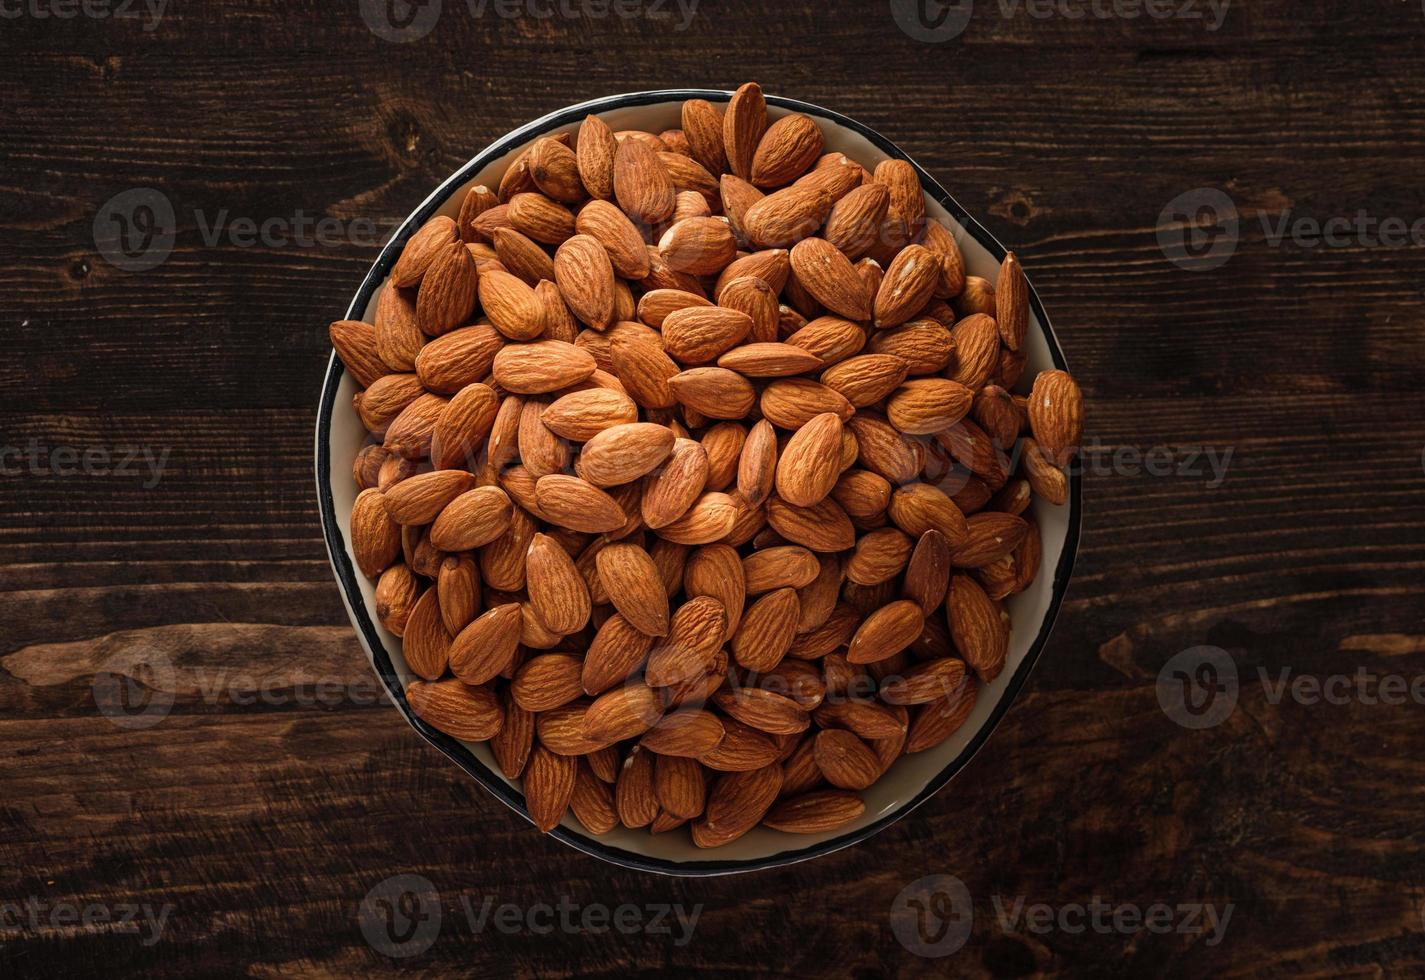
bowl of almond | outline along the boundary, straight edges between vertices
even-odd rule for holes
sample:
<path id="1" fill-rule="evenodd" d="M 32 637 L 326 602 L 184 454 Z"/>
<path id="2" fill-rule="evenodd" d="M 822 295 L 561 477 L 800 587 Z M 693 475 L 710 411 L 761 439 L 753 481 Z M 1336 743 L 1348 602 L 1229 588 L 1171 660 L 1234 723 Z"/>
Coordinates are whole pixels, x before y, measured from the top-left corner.
<path id="1" fill-rule="evenodd" d="M 735 91 L 660 91 L 614 96 L 561 110 L 507 134 L 442 183 L 402 225 L 330 332 L 334 349 L 319 408 L 315 466 L 326 542 L 343 598 L 373 667 L 400 712 L 421 735 L 542 832 L 599 858 L 657 873 L 699 875 L 752 870 L 811 858 L 866 839 L 926 801 L 964 766 L 1008 708 L 1046 642 L 1074 563 L 1080 518 L 1079 475 L 1069 467 L 1081 436 L 1083 400 L 1022 265 L 893 143 L 849 118 L 745 84 Z"/>

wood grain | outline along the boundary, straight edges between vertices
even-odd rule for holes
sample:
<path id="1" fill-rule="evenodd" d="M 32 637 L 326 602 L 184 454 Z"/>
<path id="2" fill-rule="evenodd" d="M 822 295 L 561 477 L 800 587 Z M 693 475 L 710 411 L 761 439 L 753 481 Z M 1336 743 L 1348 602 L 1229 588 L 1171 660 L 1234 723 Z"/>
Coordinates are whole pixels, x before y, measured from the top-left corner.
<path id="1" fill-rule="evenodd" d="M 0 581 L 0 903 L 168 907 L 158 942 L 107 924 L 33 924 L 5 906 L 0 962 L 12 975 L 382 975 L 402 970 L 552 976 L 681 972 L 755 976 L 1407 976 L 1425 971 L 1425 843 L 1418 820 L 1425 769 L 1419 704 L 1274 702 L 1258 676 L 1425 675 L 1425 415 L 1421 248 L 1272 244 L 1259 217 L 1425 216 L 1425 14 L 1418 3 L 1233 3 L 1219 31 L 1183 20 L 1006 17 L 984 0 L 960 39 L 928 46 L 899 31 L 887 5 L 700 3 L 685 32 L 676 5 L 633 19 L 481 16 L 450 0 L 432 33 L 407 45 L 379 40 L 354 4 L 170 5 L 158 21 L 18 16 L 0 30 L 0 285 L 7 356 L 0 360 L 0 446 L 147 448 L 163 470 L 62 475 L 1 456 Z M 645 87 L 730 87 L 747 79 L 854 116 L 901 144 L 1023 260 L 1088 398 L 1088 436 L 1105 461 L 1085 482 L 1085 530 L 1076 575 L 1052 639 L 1022 698 L 953 786 L 874 840 L 815 862 L 741 879 L 673 880 L 620 871 L 543 839 L 417 738 L 376 692 L 326 565 L 311 483 L 311 435 L 331 320 L 341 314 L 378 246 L 350 232 L 335 246 L 204 240 L 215 220 L 327 217 L 388 230 L 477 149 L 530 118 L 596 96 Z M 693 935 L 474 930 L 462 903 L 555 903 L 700 906 Z M 999 906 L 1088 904 L 1232 904 L 1224 935 L 1049 929 L 1000 922 Z M 1227 191 L 1244 217 L 1237 253 L 1216 273 L 1190 273 L 1166 261 L 1155 234 L 1161 209 L 1178 194 L 1203 186 Z M 1214 729 L 1180 729 L 1158 707 L 1157 673 L 1177 652 L 1207 644 L 1229 651 L 1242 678 L 1237 710 Z M 440 893 L 439 939 L 411 960 L 386 958 L 363 939 L 358 905 L 385 877 L 424 875 Z M 928 873 L 958 876 L 974 900 L 970 940 L 947 959 L 919 957 L 892 932 L 891 908 L 901 890 Z M 114 194 L 155 187 L 178 216 L 173 252 L 157 269 L 125 273 L 99 255 L 92 224 Z M 96 704 L 96 675 L 157 650 L 174 670 L 144 679 L 173 702 L 157 725 L 116 726 Z M 1177 471 L 1200 446 L 1231 455 L 1224 476 Z M 1122 461 L 1161 445 L 1173 463 L 1163 476 Z"/>

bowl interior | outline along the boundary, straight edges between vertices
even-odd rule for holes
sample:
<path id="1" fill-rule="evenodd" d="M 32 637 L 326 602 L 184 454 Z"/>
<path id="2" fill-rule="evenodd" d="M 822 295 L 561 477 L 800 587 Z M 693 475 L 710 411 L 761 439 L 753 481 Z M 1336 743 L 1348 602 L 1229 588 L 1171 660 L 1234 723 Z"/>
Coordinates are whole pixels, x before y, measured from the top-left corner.
<path id="1" fill-rule="evenodd" d="M 1043 644 L 1067 582 L 1077 538 L 1079 494 L 1075 476 L 1069 505 L 1059 508 L 1036 499 L 1031 510 L 1043 538 L 1043 569 L 1030 589 L 1008 600 L 1013 627 L 1006 670 L 991 685 L 982 685 L 973 713 L 959 730 L 935 749 L 900 758 L 864 795 L 866 812 L 854 823 L 820 835 L 791 835 L 760 828 L 712 853 L 696 848 L 685 831 L 654 836 L 645 831 L 620 828 L 598 838 L 587 833 L 570 815 L 554 835 L 590 854 L 649 870 L 687 874 L 720 873 L 790 862 L 830 851 L 872 834 L 927 798 L 965 764 L 1012 700 Z M 520 786 L 502 777 L 486 744 L 459 742 L 430 728 L 411 714 L 402 693 L 412 676 L 403 661 L 401 640 L 383 629 L 375 615 L 374 584 L 356 572 L 346 535 L 356 490 L 350 463 L 368 435 L 350 404 L 357 384 L 335 361 L 323 402 L 318 434 L 319 484 L 330 550 L 347 605 L 368 654 L 397 706 L 415 727 L 513 807 L 522 811 Z M 494 188 L 507 165 L 538 136 L 562 129 L 573 131 L 588 112 L 596 113 L 615 130 L 640 129 L 655 132 L 679 126 L 681 101 L 695 96 L 725 102 L 728 93 L 682 92 L 616 97 L 562 111 L 532 124 L 481 154 L 440 188 L 410 217 L 370 273 L 347 316 L 372 322 L 377 299 L 401 242 L 435 213 L 456 217 L 466 187 L 484 183 Z M 927 213 L 954 231 L 970 273 L 994 281 L 1004 250 L 921 170 L 927 193 Z M 902 156 L 887 142 L 849 120 L 819 108 L 769 97 L 768 115 L 774 119 L 793 111 L 804 111 L 820 123 L 828 151 L 841 151 L 869 168 L 891 156 Z M 1064 365 L 1032 287 L 1031 327 L 1025 341 L 1027 381 L 1038 371 Z"/>

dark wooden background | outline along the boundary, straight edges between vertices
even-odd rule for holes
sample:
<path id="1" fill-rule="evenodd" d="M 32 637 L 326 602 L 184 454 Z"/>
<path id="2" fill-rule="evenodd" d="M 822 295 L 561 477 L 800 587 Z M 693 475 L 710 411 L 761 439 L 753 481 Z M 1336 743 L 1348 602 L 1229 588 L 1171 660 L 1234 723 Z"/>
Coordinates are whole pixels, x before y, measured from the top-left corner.
<path id="1" fill-rule="evenodd" d="M 887 3 L 701 2 L 686 32 L 674 12 L 624 20 L 478 16 L 452 0 L 429 35 L 402 45 L 375 36 L 352 0 L 172 3 L 151 31 L 146 20 L 41 17 L 69 0 L 25 0 L 0 26 L 0 445 L 169 452 L 160 480 L 129 470 L 62 475 L 8 456 L 0 521 L 0 903 L 170 907 L 159 942 L 109 926 L 0 920 L 0 963 L 11 976 L 378 974 L 404 969 L 489 975 L 653 974 L 1242 976 L 1419 975 L 1425 968 L 1425 727 L 1422 705 L 1271 703 L 1256 673 L 1425 675 L 1425 428 L 1422 248 L 1270 243 L 1257 216 L 1425 218 L 1425 13 L 1419 0 L 1234 0 L 1218 32 L 1197 20 L 1035 18 L 984 0 L 959 39 L 927 45 L 901 31 Z M 389 229 L 474 151 L 523 121 L 592 96 L 664 86 L 730 87 L 744 80 L 853 115 L 901 144 L 1025 261 L 1089 401 L 1088 437 L 1107 451 L 1162 446 L 1182 465 L 1194 446 L 1234 453 L 1221 486 L 1209 473 L 1090 472 L 1078 569 L 1054 635 L 1024 693 L 975 761 L 934 801 L 870 842 L 812 863 L 746 877 L 682 881 L 622 871 L 543 839 L 421 741 L 375 691 L 324 556 L 313 492 L 311 438 L 331 319 L 340 316 L 378 248 L 349 223 L 366 218 Z M 460 899 L 703 905 L 694 937 L 473 932 Z M 1126 904 L 1233 903 L 1226 935 L 1038 932 L 997 922 L 994 903 L 1063 906 L 1094 900 Z M 1172 655 L 1203 644 L 1227 649 L 1244 677 L 1237 711 L 1217 728 L 1186 731 L 1159 710 L 1154 679 Z M 1165 260 L 1155 229 L 1169 200 L 1203 186 L 1227 191 L 1244 215 L 1238 252 L 1216 272 L 1188 272 Z M 889 910 L 903 887 L 932 872 L 958 876 L 974 900 L 974 934 L 951 958 L 922 959 L 896 940 Z M 422 874 L 439 889 L 445 924 L 428 952 L 390 960 L 364 941 L 357 906 L 385 877 Z M 173 253 L 155 269 L 126 273 L 101 256 L 92 226 L 108 200 L 132 188 L 158 189 L 178 215 Z M 143 731 L 115 725 L 96 708 L 94 677 L 115 660 L 155 651 L 174 662 L 172 714 Z M 205 242 L 202 223 L 299 215 L 337 217 L 352 232 L 338 245 Z M 271 693 L 248 705 L 204 688 L 266 682 Z M 336 682 L 331 704 L 312 698 L 315 680 Z"/>

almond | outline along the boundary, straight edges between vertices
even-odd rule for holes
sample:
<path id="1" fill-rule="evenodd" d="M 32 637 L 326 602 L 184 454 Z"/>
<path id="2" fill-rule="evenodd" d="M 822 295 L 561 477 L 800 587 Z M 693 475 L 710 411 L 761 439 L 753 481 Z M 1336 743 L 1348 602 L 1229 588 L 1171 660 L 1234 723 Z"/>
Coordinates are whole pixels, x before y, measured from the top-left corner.
<path id="1" fill-rule="evenodd" d="M 654 795 L 663 811 L 684 819 L 690 819 L 702 815 L 706 802 L 706 786 L 701 768 L 695 760 L 686 757 L 657 755 L 654 759 L 654 776 L 653 783 Z"/>
<path id="2" fill-rule="evenodd" d="M 353 505 L 351 521 L 351 547 L 359 569 L 369 578 L 377 578 L 401 553 L 400 527 L 390 514 L 384 502 L 384 496 L 378 489 L 366 489 L 358 494 Z"/>
<path id="3" fill-rule="evenodd" d="M 948 377 L 974 391 L 982 387 L 999 368 L 1000 336 L 994 320 L 990 317 L 982 314 L 973 314 L 956 323 L 951 332 L 955 347 L 955 364 Z"/>
<path id="4" fill-rule="evenodd" d="M 437 680 L 446 673 L 452 636 L 442 622 L 436 589 L 426 589 L 410 608 L 404 628 L 402 654 L 408 668 L 417 676 L 430 680 Z"/>
<path id="5" fill-rule="evenodd" d="M 775 668 L 790 647 L 799 615 L 799 605 L 795 589 L 781 588 L 764 595 L 747 609 L 731 642 L 733 655 L 741 666 L 761 673 Z"/>
<path id="6" fill-rule="evenodd" d="M 673 213 L 675 201 L 674 186 L 666 168 L 653 150 L 635 140 L 626 140 L 620 143 L 615 154 L 613 184 L 615 196 L 621 209 L 636 223 L 655 225 L 668 219 Z"/>
<path id="7" fill-rule="evenodd" d="M 702 493 L 705 487 L 708 473 L 708 461 L 706 452 L 700 444 L 690 439 L 676 439 L 672 453 L 661 467 L 644 478 L 641 512 L 644 525 L 655 530 L 666 526 L 684 515 Z"/>
<path id="8" fill-rule="evenodd" d="M 835 364 L 858 353 L 866 344 L 866 333 L 856 323 L 837 317 L 825 316 L 808 322 L 805 326 L 786 337 L 787 343 L 804 348 L 820 357 L 825 365 Z"/>
<path id="9" fill-rule="evenodd" d="M 436 256 L 458 242 L 457 230 L 454 220 L 443 214 L 432 218 L 409 238 L 391 271 L 391 283 L 398 287 L 409 287 L 420 283 Z"/>
<path id="10" fill-rule="evenodd" d="M 791 436 L 777 463 L 776 486 L 778 496 L 787 503 L 800 507 L 811 507 L 827 497 L 840 474 L 841 417 L 835 413 L 823 413 L 812 418 Z"/>
<path id="11" fill-rule="evenodd" d="M 777 442 L 775 433 L 770 423 L 763 419 L 752 427 L 743 446 L 738 464 L 737 481 L 738 490 L 750 506 L 759 507 L 771 493 L 777 466 Z"/>
<path id="12" fill-rule="evenodd" d="M 560 437 L 579 442 L 588 441 L 601 432 L 616 425 L 631 423 L 638 421 L 638 409 L 633 400 L 623 393 L 601 388 L 588 388 L 561 396 L 542 412 L 540 417 L 545 426 Z"/>
<path id="13" fill-rule="evenodd" d="M 1004 344 L 1011 350 L 1019 350 L 1027 331 L 1029 310 L 1029 295 L 1027 279 L 1015 253 L 1009 251 L 1003 260 L 995 286 L 995 321 Z"/>
<path id="14" fill-rule="evenodd" d="M 600 581 L 614 607 L 635 629 L 657 638 L 666 635 L 669 628 L 668 598 L 663 589 L 657 568 L 646 551 L 636 545 L 619 543 L 606 546 L 597 554 L 597 567 Z"/>
<path id="15" fill-rule="evenodd" d="M 380 356 L 375 327 L 360 321 L 340 320 L 330 324 L 329 334 L 334 349 L 339 359 L 361 387 L 368 387 L 391 371 Z"/>
<path id="16" fill-rule="evenodd" d="M 587 533 L 603 533 L 616 530 L 625 524 L 627 517 L 614 499 L 602 490 L 575 476 L 564 474 L 550 474 L 539 478 L 535 486 L 535 496 L 541 514 L 549 521 L 559 526 Z"/>
<path id="17" fill-rule="evenodd" d="M 717 293 L 719 306 L 745 313 L 753 321 L 748 336 L 756 344 L 771 344 L 778 339 L 778 304 L 776 291 L 764 279 L 745 275 L 732 278 Z M 796 373 L 820 366 L 820 362 L 793 371 L 784 357 L 778 362 L 780 374 Z M 806 364 L 810 353 L 794 347 L 797 353 L 785 352 L 787 358 L 796 358 L 799 364 Z M 755 345 L 750 343 L 744 349 Z"/>
<path id="18" fill-rule="evenodd" d="M 512 505 L 506 493 L 498 487 L 484 486 L 463 493 L 445 506 L 432 524 L 430 533 L 432 544 L 441 551 L 465 551 L 485 545 L 505 532 L 511 521 Z"/>
<path id="19" fill-rule="evenodd" d="M 966 674 L 965 662 L 955 658 L 948 657 L 919 663 L 907 668 L 902 675 L 885 679 L 880 686 L 879 695 L 886 702 L 893 705 L 920 705 L 951 696 L 958 690 Z"/>
<path id="20" fill-rule="evenodd" d="M 597 742 L 614 742 L 640 735 L 654 725 L 664 713 L 657 692 L 641 683 L 631 682 L 623 686 L 617 687 L 597 697 L 584 713 L 583 726 L 586 737 Z"/>
<path id="21" fill-rule="evenodd" d="M 774 295 L 781 292 L 787 282 L 790 272 L 789 254 L 786 249 L 776 248 L 749 253 L 735 260 L 722 271 L 715 286 L 714 293 L 720 304 L 734 282 L 743 278 L 759 279 L 767 285 Z M 734 303 L 727 303 L 734 308 L 744 308 Z"/>
<path id="22" fill-rule="evenodd" d="M 908 732 L 905 748 L 906 753 L 917 753 L 937 746 L 962 726 L 974 707 L 976 698 L 976 686 L 973 676 L 966 675 L 957 689 L 950 694 L 922 705 L 916 710 Z"/>
<path id="23" fill-rule="evenodd" d="M 855 532 L 849 518 L 837 503 L 829 497 L 810 507 L 799 507 L 773 496 L 766 504 L 768 523 L 785 539 L 818 552 L 837 552 L 849 549 L 854 545 Z"/>
<path id="24" fill-rule="evenodd" d="M 509 200 L 506 217 L 510 225 L 528 237 L 543 244 L 558 245 L 575 234 L 573 215 L 566 207 L 540 193 L 522 192 L 514 194 Z"/>
<path id="25" fill-rule="evenodd" d="M 502 334 L 513 340 L 533 340 L 543 332 L 545 325 L 544 307 L 533 289 L 526 283 L 512 274 L 498 270 L 490 270 L 479 278 L 479 298 L 482 308 L 494 327 Z"/>
<path id="26" fill-rule="evenodd" d="M 589 378 L 596 369 L 596 362 L 588 352 L 570 343 L 551 340 L 544 340 L 531 343 L 508 344 L 501 349 L 494 359 L 493 376 L 496 383 L 507 391 L 523 394 L 547 393 L 568 387 Z"/>
<path id="27" fill-rule="evenodd" d="M 376 611 L 382 626 L 397 637 L 404 637 L 413 610 L 421 595 L 421 584 L 410 568 L 405 563 L 395 563 L 381 573 L 375 591 Z"/>
<path id="28" fill-rule="evenodd" d="M 730 533 L 738 517 L 739 511 L 738 503 L 725 493 L 708 492 L 702 495 L 682 517 L 670 524 L 658 529 L 659 536 L 680 544 L 694 545 L 709 544 L 723 539 Z"/>
<path id="29" fill-rule="evenodd" d="M 551 653 L 531 657 L 518 668 L 510 685 L 510 691 L 516 702 L 527 711 L 536 712 L 551 710 L 572 702 L 581 696 L 581 659 L 567 654 Z"/>
<path id="30" fill-rule="evenodd" d="M 456 394 L 447 404 L 436 421 L 433 429 L 430 454 L 432 463 L 439 469 L 474 466 L 476 454 L 491 430 L 498 410 L 498 399 L 488 386 L 476 383 L 468 386 Z"/>
<path id="31" fill-rule="evenodd" d="M 498 733 L 490 740 L 491 750 L 502 773 L 509 779 L 518 778 L 523 772 L 532 749 L 535 729 L 535 715 L 518 706 L 506 687 L 502 692 L 500 702 L 504 715 L 504 722 Z"/>
<path id="32" fill-rule="evenodd" d="M 542 280 L 552 280 L 554 276 L 553 261 L 541 246 L 512 228 L 500 228 L 495 230 L 492 237 L 499 261 L 506 271 L 534 287 Z"/>
<path id="33" fill-rule="evenodd" d="M 708 768 L 721 772 L 748 772 L 770 766 L 778 760 L 778 746 L 769 736 L 733 719 L 724 719 L 724 738 L 714 750 L 700 757 L 699 761 Z"/>
<path id="34" fill-rule="evenodd" d="M 723 116 L 723 144 L 728 167 L 738 177 L 746 180 L 751 178 L 754 158 L 767 126 L 765 99 L 761 88 L 756 82 L 749 82 L 739 87 L 733 95 Z"/>
<path id="35" fill-rule="evenodd" d="M 591 695 L 600 694 L 626 679 L 644 663 L 652 647 L 653 637 L 636 629 L 620 614 L 615 613 L 606 620 L 598 630 L 585 655 L 582 668 L 581 681 L 584 691 Z"/>
<path id="36" fill-rule="evenodd" d="M 556 139 L 545 137 L 536 141 L 528 151 L 527 160 L 531 179 L 541 192 L 554 199 L 567 203 L 573 203 L 583 200 L 587 195 L 581 181 L 578 160 L 574 151 Z"/>
<path id="37" fill-rule="evenodd" d="M 863 814 L 866 808 L 860 797 L 851 792 L 823 790 L 795 796 L 779 802 L 768 812 L 763 821 L 765 826 L 781 832 L 807 834 L 828 832 L 851 822 Z"/>
<path id="38" fill-rule="evenodd" d="M 969 389 L 955 381 L 937 378 L 922 378 L 909 380 L 896 389 L 887 400 L 886 415 L 889 422 L 901 432 L 913 435 L 928 435 L 942 431 L 952 426 L 967 414 L 974 400 L 974 395 Z"/>
<path id="39" fill-rule="evenodd" d="M 722 846 L 742 836 L 757 825 L 776 800 L 783 781 L 782 769 L 779 765 L 772 764 L 754 770 L 730 773 L 719 778 L 708 798 L 705 816 L 693 824 L 692 835 L 695 844 L 700 847 Z"/>
<path id="40" fill-rule="evenodd" d="M 455 678 L 442 681 L 412 681 L 405 692 L 406 701 L 418 718 L 440 731 L 466 741 L 484 741 L 497 734 L 503 723 L 503 713 L 497 696 L 487 687 L 466 685 Z"/>
<path id="41" fill-rule="evenodd" d="M 526 579 L 530 602 L 541 623 L 554 633 L 567 636 L 581 629 L 588 620 L 591 610 L 591 602 L 586 583 L 566 551 L 548 535 L 536 534 L 530 544 L 527 556 Z"/>
<path id="42" fill-rule="evenodd" d="M 382 494 L 382 500 L 391 518 L 400 524 L 424 525 L 430 523 L 452 500 L 475 487 L 475 477 L 468 472 L 457 470 L 438 470 L 413 476 L 393 486 Z"/>
<path id="43" fill-rule="evenodd" d="M 644 734 L 639 744 L 646 750 L 664 756 L 696 758 L 714 751 L 724 738 L 725 729 L 722 721 L 713 712 L 692 708 L 672 712 L 664 716 Z"/>
<path id="44" fill-rule="evenodd" d="M 758 248 L 788 248 L 816 233 L 823 223 L 833 202 L 830 196 L 818 188 L 793 185 L 766 196 L 750 204 L 742 215 L 741 221 L 749 242 Z"/>
<path id="45" fill-rule="evenodd" d="M 1065 466 L 1077 451 L 1082 432 L 1083 402 L 1079 387 L 1070 375 L 1060 369 L 1040 373 L 1034 383 L 1028 402 L 1029 423 L 1039 448 L 1047 460 L 1057 466 Z"/>
<path id="46" fill-rule="evenodd" d="M 573 757 L 555 754 L 542 744 L 534 745 L 524 776 L 525 798 L 530 817 L 540 831 L 547 833 L 558 825 L 567 811 L 575 790 L 577 775 L 577 761 Z"/>
<path id="47" fill-rule="evenodd" d="M 890 199 L 889 193 L 885 186 L 877 183 L 868 183 L 852 189 L 835 203 L 828 214 L 824 238 L 851 260 L 859 259 L 871 248 L 885 219 Z"/>
<path id="48" fill-rule="evenodd" d="M 947 620 L 955 647 L 983 681 L 988 682 L 997 677 L 1003 668 L 1007 654 L 1008 630 L 997 606 L 986 594 L 981 586 L 969 575 L 956 574 L 952 576 L 945 606 Z"/>
<path id="49" fill-rule="evenodd" d="M 1064 471 L 1053 465 L 1044 454 L 1034 439 L 1026 438 L 1020 444 L 1023 471 L 1034 492 L 1052 504 L 1063 505 L 1068 500 L 1068 480 Z"/>
<path id="50" fill-rule="evenodd" d="M 579 761 L 575 787 L 569 805 L 577 820 L 591 833 L 597 836 L 611 832 L 619 822 L 614 805 L 612 789 L 596 775 L 588 758 Z"/>
<path id="51" fill-rule="evenodd" d="M 846 575 L 851 582 L 866 586 L 875 586 L 889 581 L 905 571 L 913 549 L 912 539 L 896 528 L 886 527 L 867 533 L 857 543 L 855 551 L 847 564 Z"/>
<path id="52" fill-rule="evenodd" d="M 714 217 L 692 217 L 673 223 L 659 241 L 659 248 L 665 262 L 676 271 L 694 275 L 714 275 L 735 258 L 736 243 L 732 230 L 725 219 Z"/>
<path id="53" fill-rule="evenodd" d="M 765 188 L 774 188 L 791 182 L 804 173 L 815 163 L 823 149 L 823 137 L 817 124 L 805 114 L 793 113 L 783 117 L 768 127 L 758 143 L 747 175 L 754 185 Z"/>
<path id="54" fill-rule="evenodd" d="M 620 821 L 624 826 L 632 828 L 647 826 L 658 816 L 659 806 L 654 793 L 653 777 L 655 756 L 652 752 L 634 749 L 621 767 L 615 789 L 615 806 Z"/>
<path id="55" fill-rule="evenodd" d="M 579 320 L 597 330 L 604 330 L 613 322 L 614 306 L 614 271 L 609 255 L 599 241 L 591 235 L 575 234 L 560 245 L 555 254 L 553 262 L 554 278 L 560 294 L 570 309 Z"/>
<path id="56" fill-rule="evenodd" d="M 793 735 L 805 731 L 810 725 L 810 716 L 791 698 L 770 691 L 753 688 L 737 688 L 718 692 L 713 698 L 714 704 L 728 716 L 757 730 L 776 735 Z"/>
<path id="57" fill-rule="evenodd" d="M 1008 555 L 1017 547 L 1027 531 L 1028 525 L 1023 519 L 1012 514 L 988 511 L 973 515 L 966 520 L 967 534 L 960 542 L 951 548 L 951 560 L 955 566 L 965 568 L 982 568 Z"/>
<path id="58" fill-rule="evenodd" d="M 626 336 L 614 337 L 612 354 L 613 366 L 631 398 L 642 407 L 652 409 L 669 408 L 677 403 L 668 382 L 681 371 L 676 363 L 666 354 L 659 342 Z"/>
<path id="59" fill-rule="evenodd" d="M 519 642 L 521 627 L 521 611 L 519 603 L 508 603 L 494 607 L 471 622 L 452 642 L 449 652 L 449 666 L 454 675 L 469 684 L 483 684 L 498 676 L 512 663 Z"/>
<path id="60" fill-rule="evenodd" d="M 876 354 L 892 354 L 906 361 L 908 376 L 920 376 L 939 373 L 949 365 L 956 351 L 956 344 L 950 331 L 932 318 L 915 319 L 893 329 L 878 331 L 870 338 L 870 349 Z"/>
<path id="61" fill-rule="evenodd" d="M 850 261 L 836 246 L 822 238 L 806 238 L 792 247 L 790 254 L 791 267 L 798 280 L 815 299 L 830 311 L 857 321 L 868 320 L 871 314 L 871 299 Z"/>
<path id="62" fill-rule="evenodd" d="M 752 553 L 742 560 L 742 572 L 747 594 L 758 595 L 783 588 L 800 589 L 810 584 L 820 574 L 821 566 L 816 555 L 804 548 L 794 545 L 783 545 L 763 548 Z"/>
<path id="63" fill-rule="evenodd" d="M 714 307 L 690 306 L 669 313 L 662 322 L 662 338 L 668 354 L 686 364 L 703 364 L 713 361 L 720 355 L 741 342 L 751 331 L 752 321 L 748 315 L 737 310 Z"/>
<path id="64" fill-rule="evenodd" d="M 723 113 L 706 100 L 694 99 L 684 102 L 681 112 L 682 128 L 692 156 L 710 173 L 719 174 L 728 168 L 723 139 Z"/>
<path id="65" fill-rule="evenodd" d="M 875 323 L 878 328 L 894 327 L 907 321 L 927 303 L 940 280 L 940 264 L 935 255 L 922 246 L 911 244 L 901 250 L 888 268 L 875 298 L 874 311 Z"/>
<path id="66" fill-rule="evenodd" d="M 594 239 L 602 246 L 615 272 L 622 278 L 640 280 L 650 273 L 649 254 L 636 226 L 619 208 L 604 200 L 594 200 L 582 207 L 576 218 L 576 232 Z"/>
<path id="67" fill-rule="evenodd" d="M 735 549 L 726 544 L 710 544 L 696 549 L 689 557 L 685 568 L 683 585 L 689 601 L 701 596 L 709 596 L 719 601 L 725 613 L 727 623 L 719 642 L 728 641 L 739 626 L 744 609 L 746 592 L 744 575 L 740 558 Z"/>
<path id="68" fill-rule="evenodd" d="M 874 663 L 893 656 L 911 644 L 921 632 L 924 626 L 925 614 L 917 603 L 909 600 L 898 600 L 875 611 L 858 627 L 848 647 L 847 658 L 852 665 Z"/>
<path id="69" fill-rule="evenodd" d="M 493 325 L 482 323 L 452 331 L 427 343 L 416 359 L 416 371 L 420 383 L 433 392 L 454 393 L 485 379 L 492 367 L 494 357 L 506 342 L 505 338 Z"/>
<path id="70" fill-rule="evenodd" d="M 713 597 L 694 597 L 675 612 L 666 630 L 667 636 L 654 642 L 647 665 L 647 682 L 654 687 L 666 687 L 684 682 L 708 673 L 720 646 L 726 623 L 726 613 L 721 603 Z"/>
<path id="71" fill-rule="evenodd" d="M 753 385 L 736 372 L 720 367 L 703 367 L 684 371 L 668 379 L 669 387 L 679 402 L 709 418 L 741 418 L 749 412 L 758 399 Z"/>
<path id="72" fill-rule="evenodd" d="M 814 751 L 814 760 L 827 781 L 836 787 L 847 790 L 862 790 L 868 787 L 880 776 L 881 768 L 879 761 L 870 747 L 852 732 L 838 729 L 827 729 L 816 735 Z"/>
<path id="73" fill-rule="evenodd" d="M 608 202 L 613 196 L 614 160 L 618 143 L 612 131 L 598 116 L 587 115 L 578 131 L 575 150 L 578 175 L 589 196 Z"/>
<path id="74" fill-rule="evenodd" d="M 772 382 L 763 389 L 760 406 L 764 416 L 776 426 L 789 430 L 798 429 L 820 415 L 831 412 L 844 421 L 854 415 L 854 408 L 841 394 L 826 386 L 805 378 L 787 378 Z"/>
<path id="75" fill-rule="evenodd" d="M 576 470 L 581 478 L 598 487 L 610 487 L 631 482 L 648 473 L 664 461 L 672 451 L 676 436 L 668 427 L 650 423 L 629 423 L 610 427 L 604 430 L 585 443 L 576 463 Z"/>

